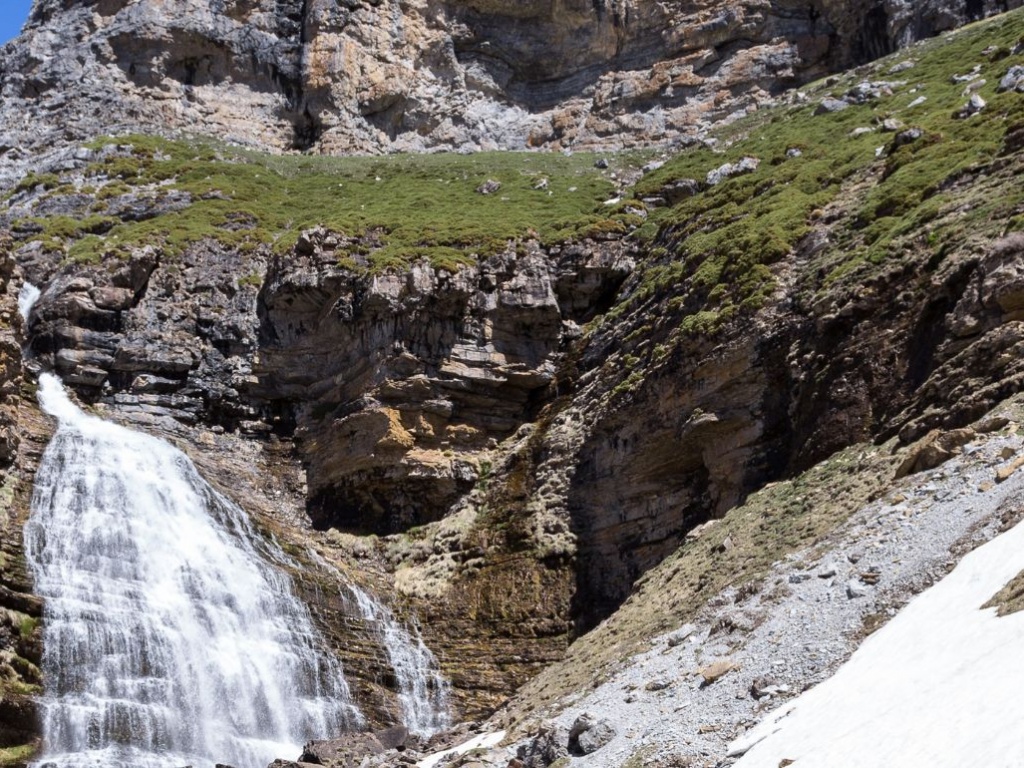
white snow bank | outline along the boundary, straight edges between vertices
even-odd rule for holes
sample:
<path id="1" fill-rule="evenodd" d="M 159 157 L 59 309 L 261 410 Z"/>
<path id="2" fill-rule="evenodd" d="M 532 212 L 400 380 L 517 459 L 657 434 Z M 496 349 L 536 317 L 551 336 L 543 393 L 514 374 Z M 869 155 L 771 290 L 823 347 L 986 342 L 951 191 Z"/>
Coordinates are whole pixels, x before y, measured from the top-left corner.
<path id="1" fill-rule="evenodd" d="M 432 768 L 449 755 L 460 755 L 478 748 L 489 748 L 498 745 L 506 735 L 506 730 L 480 735 L 450 749 L 435 753 L 419 761 L 416 765 L 420 768 Z"/>
<path id="2" fill-rule="evenodd" d="M 1024 522 L 966 556 L 951 574 L 923 593 L 864 643 L 833 677 L 773 713 L 730 747 L 730 754 L 744 754 L 734 768 L 777 768 L 784 759 L 795 760 L 794 768 L 862 768 L 866 766 L 896 766 L 903 768 L 1019 768 L 1024 762 L 1024 612 L 998 618 L 993 610 L 980 607 L 1024 568 Z"/>

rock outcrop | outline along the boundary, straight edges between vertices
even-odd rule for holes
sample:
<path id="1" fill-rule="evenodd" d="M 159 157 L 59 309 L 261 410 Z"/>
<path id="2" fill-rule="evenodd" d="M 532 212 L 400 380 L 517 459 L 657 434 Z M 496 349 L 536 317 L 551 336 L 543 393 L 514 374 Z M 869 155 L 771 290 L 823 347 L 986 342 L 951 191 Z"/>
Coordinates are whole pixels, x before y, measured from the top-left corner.
<path id="1" fill-rule="evenodd" d="M 39 627 L 43 603 L 32 594 L 31 578 L 25 558 L 20 530 L 28 516 L 32 474 L 47 435 L 45 426 L 32 407 L 30 386 L 25 380 L 21 356 L 24 328 L 18 309 L 17 294 L 20 285 L 9 239 L 0 234 L 0 751 L 11 759 L 10 765 L 24 764 L 37 750 L 39 742 L 37 705 L 34 696 L 41 690 L 42 680 L 40 670 L 42 643 Z"/>
<path id="2" fill-rule="evenodd" d="M 995 88 L 1011 71 L 1004 45 L 992 51 L 970 39 L 961 52 L 989 77 L 985 108 L 969 120 L 951 118 L 965 87 L 931 62 L 926 109 L 915 85 L 880 79 L 909 60 L 827 82 L 791 99 L 779 121 L 750 121 L 731 147 L 693 146 L 693 153 L 650 165 L 637 200 L 598 202 L 601 212 L 624 203 L 631 225 L 602 216 L 556 241 L 525 230 L 491 250 L 462 242 L 454 264 L 415 259 L 373 264 L 383 232 L 281 227 L 263 239 L 232 241 L 227 233 L 264 224 L 225 190 L 196 193 L 164 177 L 139 181 L 141 165 L 129 163 L 119 186 L 114 170 L 132 155 L 117 147 L 58 147 L 65 170 L 96 164 L 104 177 L 29 179 L 14 190 L 6 212 L 21 269 L 45 290 L 32 317 L 31 351 L 106 414 L 190 444 L 200 466 L 311 568 L 301 590 L 358 680 L 354 685 L 375 726 L 398 718 L 387 663 L 366 627 L 353 620 L 337 583 L 350 575 L 395 594 L 396 609 L 414 612 L 452 685 L 459 717 L 483 715 L 624 602 L 644 574 L 758 488 L 800 472 L 854 443 L 895 438 L 900 445 L 963 426 L 1024 385 L 1024 295 L 1019 180 L 1024 154 L 1018 91 Z M 675 139 L 691 126 L 768 98 L 772 89 L 878 53 L 994 9 L 982 1 L 954 11 L 941 4 L 819 5 L 655 5 L 522 6 L 235 3 L 223 14 L 199 4 L 130 3 L 37 3 L 27 36 L 6 49 L 0 122 L 10 134 L 7 173 L 16 173 L 28 121 L 64 115 L 68 137 L 84 136 L 134 120 L 218 133 L 280 150 L 296 143 L 326 150 L 584 144 Z M 157 221 L 148 241 L 108 251 L 74 250 L 87 237 L 101 238 L 125 221 Z M 198 193 L 225 203 L 212 235 L 176 238 Z M 710 547 L 708 569 L 746 543 L 725 538 Z M 310 547 L 346 575 L 313 568 Z M 572 55 L 542 41 L 581 38 Z M 503 199 L 487 175 L 478 200 Z M 923 125 L 903 129 L 893 112 Z M 752 232 L 728 229 L 750 217 Z M 437 246 L 427 231 L 413 244 Z M 58 45 L 83 55 L 53 56 Z M 102 193 L 105 216 L 91 216 Z M 82 76 L 80 94 L 64 84 Z"/>
<path id="3" fill-rule="evenodd" d="M 399 150 L 640 145 L 692 137 L 715 121 L 760 107 L 783 89 L 871 59 L 976 18 L 1019 5 L 1019 0 L 840 2 L 830 0 L 738 3 L 714 1 L 657 3 L 643 0 L 502 3 L 455 0 L 403 3 L 393 0 L 258 0 L 253 2 L 84 0 L 37 0 L 22 37 L 6 46 L 0 59 L 0 150 L 7 166 L 26 170 L 31 151 L 124 128 L 180 129 L 282 150 L 296 147 L 330 153 Z"/>

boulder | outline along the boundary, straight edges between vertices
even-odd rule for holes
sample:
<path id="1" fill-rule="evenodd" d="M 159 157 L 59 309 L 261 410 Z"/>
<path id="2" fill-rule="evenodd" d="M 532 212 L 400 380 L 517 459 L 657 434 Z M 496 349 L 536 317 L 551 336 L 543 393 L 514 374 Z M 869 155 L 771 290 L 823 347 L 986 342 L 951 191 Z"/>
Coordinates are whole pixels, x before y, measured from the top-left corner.
<path id="1" fill-rule="evenodd" d="M 554 723 L 547 723 L 541 727 L 536 736 L 517 750 L 517 758 L 524 768 L 546 768 L 558 760 L 569 757 L 569 733 L 567 729 Z"/>
<path id="2" fill-rule="evenodd" d="M 1020 65 L 1015 65 L 1010 67 L 1006 74 L 1001 80 L 997 89 L 998 92 L 1013 91 L 1024 93 L 1024 66 Z"/>
<path id="3" fill-rule="evenodd" d="M 818 115 L 834 113 L 845 110 L 851 106 L 850 103 L 844 100 L 832 98 L 827 98 L 821 101 L 813 114 Z"/>
<path id="4" fill-rule="evenodd" d="M 606 745 L 615 737 L 616 731 L 612 724 L 607 719 L 595 720 L 591 715 L 584 713 L 577 718 L 569 732 L 568 747 L 571 753 L 577 755 L 589 755 Z"/>
<path id="5" fill-rule="evenodd" d="M 898 467 L 895 474 L 895 480 L 911 474 L 935 468 L 958 453 L 961 447 L 972 440 L 976 435 L 975 431 L 969 428 L 964 428 L 944 432 L 934 429 L 910 447 L 903 461 Z"/>
<path id="6" fill-rule="evenodd" d="M 758 168 L 760 161 L 757 157 L 745 156 L 735 163 L 727 163 L 707 173 L 705 184 L 708 186 L 714 186 L 734 176 L 742 175 L 754 172 Z"/>

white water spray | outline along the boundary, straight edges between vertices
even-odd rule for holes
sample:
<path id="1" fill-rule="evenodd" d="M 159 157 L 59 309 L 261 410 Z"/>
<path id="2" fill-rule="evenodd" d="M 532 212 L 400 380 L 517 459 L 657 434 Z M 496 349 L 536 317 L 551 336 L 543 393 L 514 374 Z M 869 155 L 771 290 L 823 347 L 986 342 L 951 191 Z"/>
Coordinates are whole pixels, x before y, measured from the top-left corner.
<path id="1" fill-rule="evenodd" d="M 41 290 L 29 282 L 24 282 L 19 292 L 18 299 L 18 306 L 19 312 L 27 325 L 30 314 L 33 307 L 41 295 Z"/>
<path id="2" fill-rule="evenodd" d="M 450 685 L 440 673 L 436 659 L 424 643 L 418 631 L 411 631 L 399 623 L 391 610 L 354 585 L 349 585 L 363 619 L 368 623 L 376 625 L 378 634 L 396 676 L 404 723 L 410 732 L 423 736 L 430 736 L 450 726 Z"/>
<path id="3" fill-rule="evenodd" d="M 294 756 L 308 738 L 327 738 L 362 722 L 337 662 L 323 652 L 307 609 L 293 596 L 288 580 L 272 562 L 285 563 L 285 555 L 255 532 L 243 512 L 206 483 L 186 456 L 162 441 L 86 415 L 69 400 L 56 376 L 40 376 L 41 407 L 61 422 L 39 467 L 25 539 L 38 593 L 45 598 L 43 726 L 45 754 L 35 765 L 48 768 L 207 768 L 217 761 L 241 768 L 264 768 L 273 758 Z"/>

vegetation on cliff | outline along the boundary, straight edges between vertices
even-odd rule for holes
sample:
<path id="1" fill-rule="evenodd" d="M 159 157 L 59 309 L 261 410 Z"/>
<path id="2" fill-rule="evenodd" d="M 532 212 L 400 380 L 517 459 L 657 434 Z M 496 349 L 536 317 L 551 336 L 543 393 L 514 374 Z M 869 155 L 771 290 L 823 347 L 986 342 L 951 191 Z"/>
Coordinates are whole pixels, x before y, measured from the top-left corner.
<path id="1" fill-rule="evenodd" d="M 270 245 L 277 254 L 291 251 L 303 230 L 319 226 L 361 240 L 343 259 L 349 266 L 377 271 L 405 267 L 421 259 L 449 271 L 504 249 L 510 241 L 534 238 L 547 244 L 587 236 L 622 235 L 642 223 L 643 205 L 630 209 L 603 205 L 616 192 L 615 177 L 637 163 L 641 155 L 617 155 L 613 168 L 595 169 L 595 154 L 486 153 L 469 155 L 404 155 L 385 158 L 277 156 L 244 151 L 203 139 L 189 141 L 132 135 L 98 140 L 85 147 L 89 162 L 80 170 L 59 174 L 28 175 L 6 199 L 12 228 L 18 236 L 83 262 L 126 257 L 134 249 L 151 244 L 171 257 L 205 238 L 244 249 Z"/>

